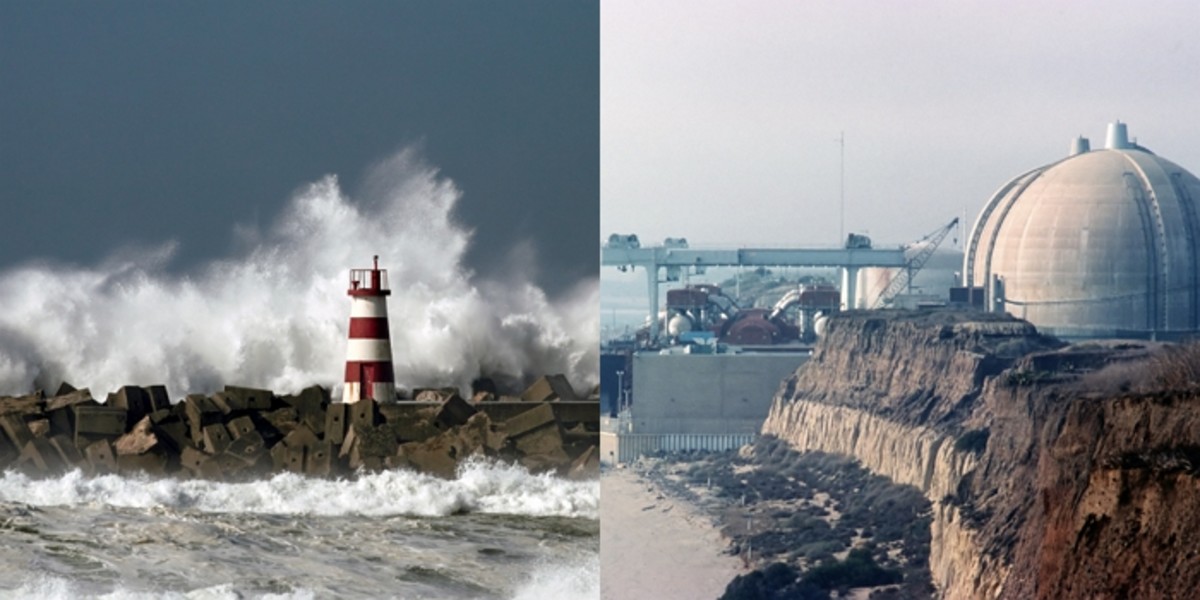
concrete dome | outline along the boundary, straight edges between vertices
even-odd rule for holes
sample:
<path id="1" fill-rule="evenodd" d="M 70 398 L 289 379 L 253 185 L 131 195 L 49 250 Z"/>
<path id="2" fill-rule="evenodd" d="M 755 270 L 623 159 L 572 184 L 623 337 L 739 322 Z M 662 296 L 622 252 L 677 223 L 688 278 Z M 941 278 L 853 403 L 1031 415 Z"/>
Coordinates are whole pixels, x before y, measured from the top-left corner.
<path id="1" fill-rule="evenodd" d="M 1110 124 L 1106 149 L 1089 151 L 1086 139 L 1075 140 L 1070 157 L 1017 176 L 998 190 L 983 208 L 970 236 L 964 260 L 964 285 L 985 287 L 988 306 L 1028 320 L 1049 333 L 1065 337 L 1111 337 L 1174 338 L 1200 331 L 1200 224 L 1195 200 L 1200 198 L 1200 180 L 1181 167 L 1126 139 L 1124 124 Z"/>

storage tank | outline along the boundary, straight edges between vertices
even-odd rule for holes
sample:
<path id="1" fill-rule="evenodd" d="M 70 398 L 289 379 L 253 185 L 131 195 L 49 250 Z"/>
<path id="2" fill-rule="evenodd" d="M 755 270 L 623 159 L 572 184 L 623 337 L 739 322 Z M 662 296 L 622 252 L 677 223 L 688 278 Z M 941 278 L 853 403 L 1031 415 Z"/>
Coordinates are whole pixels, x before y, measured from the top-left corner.
<path id="1" fill-rule="evenodd" d="M 1195 199 L 1200 198 L 1200 180 L 1182 167 L 1129 140 L 1124 123 L 1110 124 L 1104 149 L 1091 150 L 1086 140 L 1074 140 L 1068 157 L 1021 174 L 1002 186 L 985 204 L 968 239 L 963 266 L 963 285 L 984 287 L 988 307 L 1027 319 L 1046 332 L 1066 338 L 1121 337 L 1167 339 L 1189 336 L 1200 328 L 1200 226 Z"/>

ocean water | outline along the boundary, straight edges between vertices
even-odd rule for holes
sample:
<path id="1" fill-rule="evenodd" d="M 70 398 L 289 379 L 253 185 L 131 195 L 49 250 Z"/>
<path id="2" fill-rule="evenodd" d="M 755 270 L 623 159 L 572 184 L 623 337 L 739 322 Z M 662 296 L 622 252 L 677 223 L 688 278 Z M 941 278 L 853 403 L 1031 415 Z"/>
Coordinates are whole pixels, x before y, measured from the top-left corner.
<path id="1" fill-rule="evenodd" d="M 111 475 L 90 477 L 75 471 L 54 479 L 32 479 L 10 471 L 0 476 L 0 598 L 375 598 L 578 599 L 599 597 L 599 482 L 571 481 L 547 475 L 532 475 L 518 467 L 471 461 L 452 482 L 406 471 L 385 471 L 342 480 L 311 479 L 290 473 L 251 483 L 168 480 Z"/>
<path id="2" fill-rule="evenodd" d="M 348 269 L 366 267 L 377 254 L 393 290 L 388 302 L 397 384 L 402 388 L 455 386 L 469 392 L 471 381 L 483 375 L 511 393 L 542 374 L 564 373 L 580 392 L 598 383 L 598 282 L 593 276 L 569 283 L 572 290 L 551 298 L 535 284 L 533 246 L 517 239 L 498 272 L 477 273 L 464 261 L 473 230 L 454 216 L 463 191 L 410 146 L 372 166 L 352 197 L 333 174 L 300 187 L 280 213 L 262 224 L 233 224 L 226 257 L 184 270 L 174 265 L 175 240 L 142 239 L 86 265 L 33 261 L 0 271 L 0 396 L 56 388 L 62 380 L 89 387 L 98 399 L 123 385 L 165 384 L 174 399 L 235 384 L 291 393 L 313 384 L 329 385 L 337 398 L 346 355 Z M 473 463 L 450 482 L 397 470 L 331 482 L 290 475 L 244 484 L 84 476 L 78 473 L 36 481 L 15 473 L 0 473 L 0 598 L 259 598 L 598 598 L 598 484 L 535 476 L 511 467 Z"/>

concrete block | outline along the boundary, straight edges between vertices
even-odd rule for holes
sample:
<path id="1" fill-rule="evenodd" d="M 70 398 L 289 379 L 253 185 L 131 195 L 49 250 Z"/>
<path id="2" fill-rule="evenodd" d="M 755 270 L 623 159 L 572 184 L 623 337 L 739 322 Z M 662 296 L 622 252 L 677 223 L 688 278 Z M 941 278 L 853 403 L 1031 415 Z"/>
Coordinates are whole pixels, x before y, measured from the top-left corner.
<path id="1" fill-rule="evenodd" d="M 289 406 L 285 406 L 262 414 L 263 419 L 278 432 L 281 437 L 285 436 L 293 430 L 299 423 L 299 417 L 297 409 Z M 324 422 L 322 418 L 322 431 L 324 427 Z"/>
<path id="2" fill-rule="evenodd" d="M 49 436 L 51 426 L 48 418 L 34 418 L 36 419 L 27 420 L 26 424 L 31 434 L 36 438 L 44 438 Z"/>
<path id="3" fill-rule="evenodd" d="M 158 439 L 151 429 L 151 423 L 148 415 L 137 422 L 131 430 L 116 440 L 113 444 L 113 448 L 118 457 L 129 455 L 139 455 L 148 452 L 158 445 Z"/>
<path id="4" fill-rule="evenodd" d="M 447 395 L 441 389 L 423 388 L 413 389 L 413 401 L 420 403 L 440 403 L 444 401 Z"/>
<path id="5" fill-rule="evenodd" d="M 290 447 L 313 446 L 319 441 L 316 435 L 307 426 L 301 425 L 295 428 L 292 432 L 285 436 L 282 443 Z"/>
<path id="6" fill-rule="evenodd" d="M 160 410 L 169 410 L 172 406 L 165 386 L 161 385 L 153 385 L 145 388 L 148 399 L 149 410 L 152 412 Z"/>
<path id="7" fill-rule="evenodd" d="M 347 424 L 347 403 L 330 403 L 327 409 L 327 417 L 324 434 L 325 440 L 335 445 L 342 444 L 345 436 Z"/>
<path id="8" fill-rule="evenodd" d="M 233 440 L 225 450 L 223 454 L 236 457 L 248 466 L 253 465 L 266 453 L 265 443 L 260 434 L 256 431 L 250 431 Z"/>
<path id="9" fill-rule="evenodd" d="M 123 386 L 106 402 L 109 407 L 125 409 L 128 414 L 128 422 L 137 423 L 143 417 L 151 412 L 150 396 L 143 388 L 135 386 Z"/>
<path id="10" fill-rule="evenodd" d="M 328 442 L 318 442 L 307 450 L 306 459 L 305 472 L 311 476 L 324 477 L 328 476 L 332 473 L 333 451 L 332 445 Z"/>
<path id="11" fill-rule="evenodd" d="M 64 381 L 65 382 L 61 382 L 54 396 L 62 396 L 70 393 L 76 391 L 76 388 L 69 383 Z"/>
<path id="12" fill-rule="evenodd" d="M 185 446 L 180 453 L 180 462 L 182 467 L 196 474 L 200 474 L 203 466 L 211 457 L 193 446 Z"/>
<path id="13" fill-rule="evenodd" d="M 389 462 L 397 466 L 407 466 L 421 472 L 449 479 L 455 478 L 458 461 L 451 454 L 452 447 L 447 440 L 440 437 L 426 442 L 412 442 L 401 445 L 394 460 Z"/>
<path id="14" fill-rule="evenodd" d="M 573 460 L 567 472 L 567 477 L 575 480 L 586 479 L 593 477 L 599 474 L 599 454 L 598 447 L 593 445 Z"/>
<path id="15" fill-rule="evenodd" d="M 77 446 L 84 447 L 96 438 L 102 437 L 109 438 L 115 438 L 125 433 L 127 424 L 127 412 L 123 409 L 107 406 L 91 406 L 84 404 L 77 404 L 72 407 L 75 417 L 75 441 Z"/>
<path id="16" fill-rule="evenodd" d="M 0 469 L 9 466 L 20 458 L 20 451 L 2 436 L 0 436 Z"/>
<path id="17" fill-rule="evenodd" d="M 463 428 L 464 433 L 469 432 L 477 436 L 483 448 L 487 449 L 489 456 L 498 453 L 507 446 L 509 437 L 504 428 L 492 423 L 489 417 L 484 413 L 478 413 L 471 418 Z"/>
<path id="18" fill-rule="evenodd" d="M 510 438 L 517 438 L 545 425 L 556 422 L 554 411 L 551 405 L 543 403 L 508 419 L 504 423 L 506 432 Z"/>
<path id="19" fill-rule="evenodd" d="M 410 419 L 412 420 L 395 421 L 391 426 L 397 439 L 402 442 L 424 441 L 438 435 L 442 432 L 427 420 L 423 419 Z"/>
<path id="20" fill-rule="evenodd" d="M 478 410 L 463 399 L 457 394 L 453 394 L 444 401 L 439 410 L 435 419 L 435 424 L 442 429 L 447 429 L 465 424 Z"/>
<path id="21" fill-rule="evenodd" d="M 48 412 L 66 408 L 77 404 L 86 403 L 93 405 L 98 405 L 93 398 L 89 390 L 85 388 L 81 390 L 76 390 L 58 395 L 46 401 L 45 410 Z"/>
<path id="22" fill-rule="evenodd" d="M 522 400 L 530 402 L 539 402 L 555 400 L 576 400 L 576 394 L 564 375 L 556 374 L 541 377 L 528 387 L 521 395 Z"/>
<path id="23" fill-rule="evenodd" d="M 41 392 L 19 397 L 0 397 L 0 415 L 14 414 L 15 415 L 27 415 L 40 414 L 44 412 L 45 400 Z"/>
<path id="24" fill-rule="evenodd" d="M 295 473 L 303 473 L 305 465 L 305 457 L 307 449 L 304 445 L 295 447 L 289 446 L 285 446 L 286 453 L 285 456 L 285 469 Z"/>
<path id="25" fill-rule="evenodd" d="M 285 443 L 279 442 L 270 448 L 269 453 L 272 460 L 273 470 L 278 471 L 282 471 L 287 469 L 288 461 L 288 448 Z"/>
<path id="26" fill-rule="evenodd" d="M 0 427 L 9 441 L 17 448 L 24 448 L 34 437 L 32 433 L 21 416 L 17 414 L 7 414 L 0 417 Z"/>
<path id="27" fill-rule="evenodd" d="M 120 472 L 125 473 L 142 472 L 154 476 L 162 476 L 166 474 L 166 469 L 168 461 L 167 456 L 151 452 L 142 454 L 118 455 L 116 458 L 117 465 Z"/>
<path id="28" fill-rule="evenodd" d="M 193 444 L 189 438 L 186 425 L 176 417 L 172 416 L 170 418 L 153 425 L 153 430 L 161 443 L 165 444 L 174 452 L 179 452 L 184 448 Z"/>
<path id="29" fill-rule="evenodd" d="M 210 454 L 215 455 L 224 451 L 232 441 L 228 431 L 224 425 L 220 423 L 214 423 L 203 428 L 204 451 Z"/>
<path id="30" fill-rule="evenodd" d="M 361 467 L 374 468 L 379 468 L 387 457 L 396 454 L 399 446 L 392 429 L 386 426 L 362 427 L 356 424 L 352 426 L 356 443 L 352 444 L 350 455 L 350 465 L 352 469 Z"/>
<path id="31" fill-rule="evenodd" d="M 338 458 L 345 459 L 349 457 L 357 442 L 357 437 L 355 428 L 349 427 L 345 437 L 339 448 Z"/>
<path id="32" fill-rule="evenodd" d="M 252 433 L 258 434 L 256 428 L 252 420 L 249 416 L 243 415 L 243 416 L 230 420 L 226 425 L 231 435 L 234 440 L 238 439 L 245 435 Z"/>
<path id="33" fill-rule="evenodd" d="M 198 394 L 187 395 L 183 403 L 190 437 L 193 442 L 200 443 L 203 438 L 203 428 L 209 425 L 222 422 L 223 414 L 219 407 L 206 396 Z"/>
<path id="34" fill-rule="evenodd" d="M 357 401 L 346 405 L 349 413 L 348 420 L 349 424 L 365 428 L 373 427 L 378 422 L 379 414 L 376 401 L 369 398 Z"/>
<path id="35" fill-rule="evenodd" d="M 235 394 L 229 394 L 225 392 L 217 392 L 210 397 L 211 401 L 217 406 L 224 415 L 229 415 L 230 413 L 243 411 L 248 408 L 243 397 Z"/>
<path id="36" fill-rule="evenodd" d="M 46 438 L 33 438 L 22 448 L 21 459 L 26 460 L 42 473 L 58 473 L 66 470 L 66 465 L 58 453 Z"/>
<path id="37" fill-rule="evenodd" d="M 107 440 L 102 439 L 94 442 L 87 446 L 84 451 L 85 457 L 94 472 L 98 474 L 111 473 L 117 472 L 118 468 L 111 446 Z"/>
<path id="38" fill-rule="evenodd" d="M 302 391 L 299 395 L 283 397 L 283 401 L 296 412 L 298 420 L 306 425 L 319 436 L 323 436 L 327 417 L 326 410 L 329 404 L 328 391 L 318 386 L 312 386 Z"/>
<path id="39" fill-rule="evenodd" d="M 270 410 L 272 406 L 273 392 L 269 390 L 225 385 L 224 396 L 227 398 L 236 398 L 235 404 L 242 407 L 241 410 L 252 410 L 263 411 Z"/>
<path id="40" fill-rule="evenodd" d="M 557 460 L 564 464 L 570 460 L 563 448 L 563 441 L 558 426 L 551 425 L 542 427 L 525 434 L 515 440 L 517 449 L 526 456 L 545 455 L 552 456 Z"/>
<path id="41" fill-rule="evenodd" d="M 59 455 L 63 462 L 69 466 L 73 466 L 85 464 L 84 457 L 69 435 L 59 434 L 48 438 L 51 445 Z"/>

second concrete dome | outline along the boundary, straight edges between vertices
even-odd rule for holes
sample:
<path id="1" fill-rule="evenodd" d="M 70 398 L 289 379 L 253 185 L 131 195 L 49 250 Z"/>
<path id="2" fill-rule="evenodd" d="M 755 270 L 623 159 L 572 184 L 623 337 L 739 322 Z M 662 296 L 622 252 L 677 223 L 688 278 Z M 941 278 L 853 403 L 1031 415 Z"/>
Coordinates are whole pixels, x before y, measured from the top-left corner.
<path id="1" fill-rule="evenodd" d="M 964 285 L 984 287 L 988 306 L 1028 320 L 1049 333 L 1065 337 L 1125 337 L 1171 339 L 1200 331 L 1200 220 L 1195 199 L 1200 199 L 1200 180 L 1181 167 L 1128 140 L 1124 123 L 1110 124 L 1105 149 L 1090 151 L 1086 139 L 1075 140 L 1070 157 L 1019 175 L 998 190 L 986 204 L 971 232 L 964 259 Z"/>

